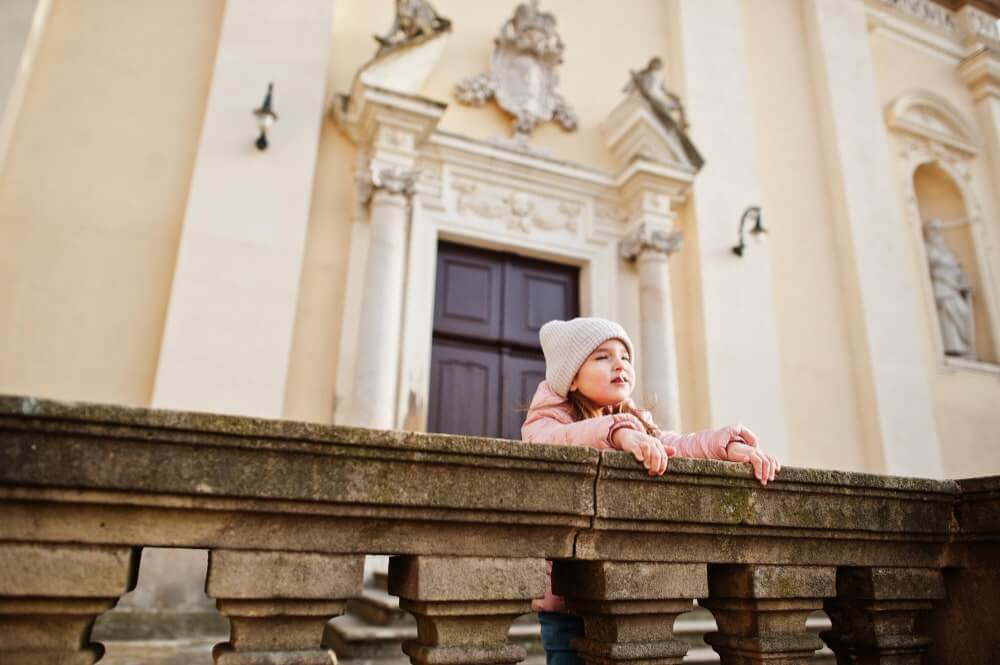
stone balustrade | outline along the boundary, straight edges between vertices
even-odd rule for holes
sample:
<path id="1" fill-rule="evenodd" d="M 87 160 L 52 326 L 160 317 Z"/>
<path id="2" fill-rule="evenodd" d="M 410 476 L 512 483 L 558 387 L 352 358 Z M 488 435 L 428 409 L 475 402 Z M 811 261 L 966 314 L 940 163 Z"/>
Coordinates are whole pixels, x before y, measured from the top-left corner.
<path id="1" fill-rule="evenodd" d="M 204 548 L 210 551 L 207 591 L 231 622 L 231 639 L 214 650 L 217 665 L 307 665 L 336 662 L 323 640 L 324 627 L 361 588 L 364 554 L 392 554 L 388 588 L 417 619 L 418 637 L 403 648 L 415 665 L 514 664 L 526 654 L 507 640 L 508 627 L 545 589 L 545 559 L 554 560 L 552 583 L 586 624 L 577 648 L 589 665 L 681 663 L 687 646 L 672 635 L 674 619 L 698 603 L 713 612 L 719 629 L 706 638 L 725 664 L 804 663 L 822 643 L 804 628 L 807 614 L 825 608 L 833 627 L 821 636 L 842 663 L 994 663 L 1000 650 L 1000 478 L 941 481 L 786 468 L 775 482 L 762 488 L 742 465 L 674 458 L 666 475 L 651 479 L 627 454 L 493 440 L 0 397 L 0 662 L 12 665 L 91 665 L 103 650 L 88 639 L 92 622 L 133 586 L 142 546 Z"/>

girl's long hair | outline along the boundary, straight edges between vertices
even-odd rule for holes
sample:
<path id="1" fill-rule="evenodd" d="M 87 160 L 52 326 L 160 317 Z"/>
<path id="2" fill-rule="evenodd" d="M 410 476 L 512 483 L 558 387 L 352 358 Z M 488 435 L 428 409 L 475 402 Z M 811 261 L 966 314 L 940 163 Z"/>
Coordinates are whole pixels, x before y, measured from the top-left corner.
<path id="1" fill-rule="evenodd" d="M 567 399 L 572 411 L 573 421 L 578 421 L 599 416 L 620 413 L 626 413 L 634 416 L 643 424 L 647 434 L 653 435 L 657 429 L 637 407 L 628 400 L 608 407 L 600 407 L 578 391 L 574 390 L 567 393 Z"/>

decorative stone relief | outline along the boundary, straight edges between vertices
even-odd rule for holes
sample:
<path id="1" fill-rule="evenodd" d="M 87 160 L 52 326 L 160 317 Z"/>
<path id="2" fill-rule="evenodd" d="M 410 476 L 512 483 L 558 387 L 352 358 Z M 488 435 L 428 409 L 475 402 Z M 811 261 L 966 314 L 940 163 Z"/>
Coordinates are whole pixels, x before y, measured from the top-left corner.
<path id="1" fill-rule="evenodd" d="M 976 356 L 974 336 L 973 301 L 973 290 L 965 270 L 944 240 L 943 231 L 950 226 L 937 219 L 930 219 L 924 227 L 926 252 L 932 287 L 941 333 L 943 349 L 946 355 L 974 360 Z"/>
<path id="2" fill-rule="evenodd" d="M 576 130 L 578 122 L 575 112 L 556 90 L 558 79 L 557 66 L 561 64 L 564 45 L 556 30 L 556 18 L 551 14 L 538 10 L 538 0 L 531 0 L 530 4 L 523 3 L 518 6 L 513 17 L 503 25 L 497 38 L 489 72 L 466 78 L 456 85 L 454 94 L 461 103 L 472 105 L 484 105 L 494 98 L 500 107 L 515 117 L 514 138 L 525 141 L 538 123 L 554 120 L 568 131 Z"/>
<path id="3" fill-rule="evenodd" d="M 899 153 L 901 158 L 907 163 L 928 162 L 935 162 L 948 167 L 950 171 L 964 181 L 970 182 L 972 178 L 971 164 L 967 154 L 942 143 L 924 138 L 908 136 L 902 139 Z"/>
<path id="4" fill-rule="evenodd" d="M 1000 31 L 997 26 L 997 20 L 990 15 L 972 6 L 967 5 L 958 12 L 959 21 L 967 33 L 984 36 L 993 40 L 1000 40 Z"/>
<path id="5" fill-rule="evenodd" d="M 938 28 L 951 32 L 957 31 L 957 26 L 955 22 L 953 13 L 944 7 L 928 0 L 880 0 L 886 5 Z"/>
<path id="6" fill-rule="evenodd" d="M 683 237 L 680 231 L 671 231 L 646 224 L 642 224 L 620 242 L 620 255 L 627 260 L 635 260 L 644 252 L 650 251 L 669 254 L 679 250 L 682 244 Z"/>
<path id="7" fill-rule="evenodd" d="M 428 38 L 436 34 L 450 30 L 452 22 L 438 14 L 427 0 L 396 0 L 396 14 L 390 30 L 383 36 L 374 36 L 379 45 L 377 56 L 385 54 L 402 46 L 411 45 Z"/>
<path id="8" fill-rule="evenodd" d="M 419 172 L 412 170 L 406 170 L 391 166 L 385 167 L 378 167 L 371 165 L 358 173 L 358 188 L 359 198 L 362 203 L 368 203 L 376 190 L 382 189 L 394 194 L 400 194 L 406 197 L 412 196 L 415 191 L 415 186 Z"/>
<path id="9" fill-rule="evenodd" d="M 498 191 L 482 191 L 479 184 L 458 179 L 452 186 L 456 194 L 456 212 L 471 212 L 484 219 L 504 221 L 509 229 L 527 233 L 536 228 L 543 231 L 562 231 L 577 232 L 584 208 L 580 203 L 556 199 L 541 199 L 519 191 L 502 192 Z"/>

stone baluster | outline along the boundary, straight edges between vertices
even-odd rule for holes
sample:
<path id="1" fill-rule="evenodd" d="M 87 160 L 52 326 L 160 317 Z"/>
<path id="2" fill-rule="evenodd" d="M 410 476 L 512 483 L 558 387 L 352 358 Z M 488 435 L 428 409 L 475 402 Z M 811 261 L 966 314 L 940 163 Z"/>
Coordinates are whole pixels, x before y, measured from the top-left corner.
<path id="1" fill-rule="evenodd" d="M 104 653 L 103 645 L 90 642 L 91 627 L 99 615 L 113 606 L 118 598 L 134 586 L 138 561 L 137 550 L 121 547 L 1 543 L 0 548 L 0 663 L 7 665 L 93 665 Z"/>
<path id="2" fill-rule="evenodd" d="M 587 665 L 608 665 L 616 663 L 641 661 L 645 665 L 675 665 L 681 663 L 689 646 L 673 634 L 674 622 L 677 616 L 693 609 L 693 599 L 707 593 L 706 564 L 586 561 L 555 561 L 553 568 L 553 591 L 564 596 L 570 609 L 582 617 L 584 624 L 584 637 L 574 642 L 574 647 Z"/>
<path id="3" fill-rule="evenodd" d="M 216 599 L 218 608 L 231 622 L 230 642 L 217 645 L 213 652 L 216 665 L 329 665 L 337 662 L 333 652 L 321 647 L 325 624 L 332 618 L 341 614 L 348 599 L 361 594 L 364 556 L 231 550 L 213 550 L 210 554 L 206 588 L 208 595 Z"/>
<path id="4" fill-rule="evenodd" d="M 784 665 L 806 664 L 823 644 L 816 636 L 806 630 L 806 620 L 809 614 L 822 608 L 823 599 L 835 594 L 835 569 L 831 567 L 816 567 L 761 565 L 714 565 L 709 567 L 709 597 L 700 601 L 700 605 L 710 609 L 720 629 L 704 638 L 719 654 L 722 665 L 751 665 L 780 662 Z"/>
<path id="5" fill-rule="evenodd" d="M 543 559 L 517 559 L 417 556 L 396 556 L 389 561 L 389 592 L 400 597 L 400 607 L 415 616 L 418 630 L 418 639 L 404 643 L 403 649 L 414 665 L 485 664 L 516 663 L 526 657 L 524 648 L 508 643 L 507 634 L 513 619 L 531 611 L 531 600 L 545 593 L 545 563 Z"/>
<path id="6" fill-rule="evenodd" d="M 837 656 L 838 663 L 866 665 L 919 665 L 931 642 L 930 637 L 918 633 L 917 623 L 918 614 L 932 610 L 932 602 L 946 597 L 942 572 L 936 569 L 879 568 L 849 567 L 837 570 L 836 597 L 827 600 L 824 605 L 832 621 L 832 630 L 822 633 L 821 637 Z"/>

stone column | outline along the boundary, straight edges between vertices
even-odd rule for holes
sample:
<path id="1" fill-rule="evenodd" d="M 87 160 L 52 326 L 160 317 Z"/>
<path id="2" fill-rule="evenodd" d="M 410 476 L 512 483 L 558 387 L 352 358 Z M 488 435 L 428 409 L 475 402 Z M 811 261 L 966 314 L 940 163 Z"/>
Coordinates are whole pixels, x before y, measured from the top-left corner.
<path id="1" fill-rule="evenodd" d="M 103 655 L 104 646 L 90 642 L 90 632 L 96 618 L 114 605 L 118 598 L 133 586 L 138 562 L 137 552 L 131 548 L 69 545 L 37 545 L 0 543 L 0 661 L 6 665 L 92 665 Z"/>
<path id="2" fill-rule="evenodd" d="M 743 665 L 773 663 L 792 665 L 806 665 L 823 642 L 806 630 L 806 619 L 810 613 L 822 608 L 822 599 L 835 594 L 835 569 L 831 567 L 813 567 L 758 565 L 720 565 L 709 567 L 709 597 L 700 601 L 700 605 L 709 609 L 715 617 L 719 630 L 706 636 L 705 640 L 718 652 L 723 665 Z"/>
<path id="3" fill-rule="evenodd" d="M 676 431 L 681 429 L 677 363 L 668 256 L 681 247 L 682 233 L 643 223 L 621 242 L 621 254 L 625 259 L 636 262 L 639 274 L 640 292 L 641 381 L 645 389 L 646 403 L 653 405 L 654 419 L 662 429 Z"/>
<path id="4" fill-rule="evenodd" d="M 368 256 L 366 265 L 351 399 L 353 424 L 376 428 L 390 429 L 394 427 L 406 256 L 411 197 L 414 192 L 415 172 L 392 167 L 372 168 L 364 174 L 362 199 L 370 202 L 370 224 Z"/>
<path id="5" fill-rule="evenodd" d="M 897 177 L 890 156 L 888 135 L 883 117 L 866 23 L 864 3 L 856 0 L 804 0 L 803 21 L 821 132 L 837 243 L 846 294 L 858 406 L 861 413 L 870 470 L 897 475 L 941 477 L 943 470 L 928 363 L 929 341 L 924 334 L 925 318 L 899 197 Z"/>
<path id="6" fill-rule="evenodd" d="M 573 645 L 587 665 L 607 665 L 624 662 L 639 662 L 649 665 L 680 665 L 689 647 L 686 642 L 673 636 L 673 628 L 676 617 L 693 609 L 693 599 L 706 594 L 706 564 L 584 561 L 556 561 L 553 565 L 552 585 L 555 593 L 563 595 L 570 609 L 584 619 L 584 636 Z"/>
<path id="7" fill-rule="evenodd" d="M 994 193 L 1000 191 L 1000 44 L 982 44 L 980 48 L 959 64 L 959 73 L 965 83 L 969 88 L 973 98 L 979 118 L 979 125 L 983 131 L 989 162 L 991 166 Z M 1000 204 L 1000 199 L 995 203 Z"/>
<path id="8" fill-rule="evenodd" d="M 216 665 L 329 665 L 336 662 L 335 654 L 321 645 L 326 622 L 343 612 L 347 599 L 361 595 L 364 557 L 360 555 L 342 555 L 231 550 L 213 550 L 210 554 L 206 590 L 217 602 L 218 609 L 231 621 L 230 641 L 215 646 L 213 654 Z"/>
<path id="9" fill-rule="evenodd" d="M 391 559 L 389 569 L 389 592 L 400 597 L 400 608 L 412 613 L 417 620 L 418 639 L 404 643 L 403 649 L 414 665 L 472 664 L 491 665 L 518 662 L 526 657 L 525 649 L 507 642 L 508 629 L 516 617 L 531 611 L 531 600 L 545 593 L 545 561 L 541 559 L 513 559 L 421 556 L 396 556 Z"/>
<path id="10" fill-rule="evenodd" d="M 931 641 L 929 637 L 917 631 L 917 616 L 932 609 L 932 601 L 945 598 L 945 589 L 941 571 L 934 569 L 880 568 L 850 568 L 838 569 L 836 579 L 837 597 L 825 601 L 825 608 L 833 624 L 832 630 L 822 633 L 821 637 L 837 656 L 838 663 L 860 663 L 866 665 L 920 665 Z"/>

